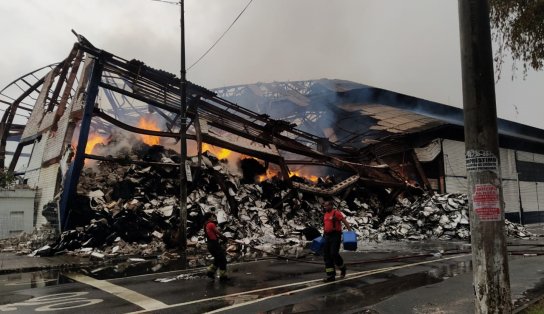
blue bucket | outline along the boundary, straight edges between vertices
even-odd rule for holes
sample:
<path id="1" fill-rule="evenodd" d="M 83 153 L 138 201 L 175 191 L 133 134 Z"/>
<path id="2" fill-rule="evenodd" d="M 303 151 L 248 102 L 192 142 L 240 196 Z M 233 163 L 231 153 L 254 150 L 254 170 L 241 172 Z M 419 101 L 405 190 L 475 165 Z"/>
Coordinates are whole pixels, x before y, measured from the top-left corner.
<path id="1" fill-rule="evenodd" d="M 312 241 L 310 248 L 310 250 L 316 253 L 318 253 L 322 251 L 325 241 L 325 240 L 321 235 L 313 240 Z"/>
<path id="2" fill-rule="evenodd" d="M 343 234 L 343 246 L 344 250 L 355 251 L 357 248 L 357 236 L 355 232 L 353 231 L 344 231 Z"/>

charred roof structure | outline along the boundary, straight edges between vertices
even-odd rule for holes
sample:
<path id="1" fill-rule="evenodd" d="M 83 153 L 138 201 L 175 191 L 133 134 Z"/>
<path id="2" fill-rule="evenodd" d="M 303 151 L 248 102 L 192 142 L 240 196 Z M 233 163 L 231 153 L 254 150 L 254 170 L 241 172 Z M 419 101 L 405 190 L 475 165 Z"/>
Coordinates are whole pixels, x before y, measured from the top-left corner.
<path id="1" fill-rule="evenodd" d="M 58 64 L 49 66 L 50 70 L 42 77 L 28 82 L 35 74 L 28 75 L 13 83 L 19 87 L 23 83 L 22 94 L 2 101 L 7 107 L 2 117 L 0 128 L 0 167 L 15 171 L 24 147 L 32 145 L 28 166 L 17 174 L 23 175 L 28 184 L 38 188 L 37 210 L 60 194 L 60 220 L 63 227 L 69 219 L 79 178 L 86 159 L 115 160 L 91 154 L 93 143 L 90 134 L 106 135 L 115 127 L 147 136 L 178 139 L 180 132 L 179 126 L 180 100 L 180 80 L 172 74 L 146 66 L 143 62 L 136 60 L 126 60 L 95 47 L 82 36 L 78 35 L 78 40 L 66 59 Z M 358 151 L 352 147 L 346 147 L 296 128 L 294 124 L 252 111 L 220 97 L 214 92 L 189 82 L 187 93 L 188 115 L 188 139 L 196 141 L 199 157 L 202 152 L 202 143 L 217 146 L 278 165 L 285 180 L 289 182 L 289 164 L 297 163 L 328 166 L 346 171 L 346 181 L 328 190 L 297 183 L 298 188 L 324 194 L 336 193 L 359 180 L 383 186 L 405 187 L 410 185 L 389 171 L 386 167 L 358 161 Z M 165 122 L 163 130 L 135 126 L 140 118 L 150 114 L 161 117 Z M 20 138 L 9 165 L 5 163 L 8 139 Z M 36 224 L 40 224 L 40 218 L 37 214 Z M 18 124 L 16 117 L 24 121 Z M 294 159 L 286 160 L 285 155 Z"/>

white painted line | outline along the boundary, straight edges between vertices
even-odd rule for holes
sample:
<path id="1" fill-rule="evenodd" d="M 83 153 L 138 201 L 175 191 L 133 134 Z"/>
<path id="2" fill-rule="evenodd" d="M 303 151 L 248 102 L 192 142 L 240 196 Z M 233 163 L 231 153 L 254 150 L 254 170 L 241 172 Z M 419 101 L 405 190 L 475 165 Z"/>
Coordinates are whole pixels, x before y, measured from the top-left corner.
<path id="1" fill-rule="evenodd" d="M 387 268 L 374 270 L 364 274 L 358 273 L 354 273 L 351 277 L 338 280 L 334 281 L 335 282 L 324 283 L 303 288 L 265 297 L 258 299 L 241 303 L 236 304 L 226 307 L 221 308 L 213 311 L 205 312 L 209 314 L 222 312 L 222 311 L 236 308 L 252 304 L 282 296 L 289 295 L 329 285 L 344 281 L 351 280 L 363 277 L 374 274 L 380 273 L 391 270 L 394 270 L 431 263 L 470 255 L 470 254 L 461 255 L 452 257 L 444 258 L 437 260 L 427 261 L 415 263 L 399 266 L 389 267 Z"/>
<path id="2" fill-rule="evenodd" d="M 468 256 L 471 254 L 464 254 L 451 257 L 444 258 L 398 266 L 388 267 L 352 273 L 348 274 L 344 279 L 340 279 L 333 282 L 314 285 L 302 289 L 310 289 L 333 284 L 340 282 L 359 278 L 374 274 L 380 273 L 388 271 L 431 263 Z M 322 279 L 311 280 L 298 282 L 282 285 L 263 288 L 226 295 L 194 300 L 170 305 L 164 308 L 170 308 L 189 305 L 204 302 L 216 300 L 259 292 L 269 290 L 310 284 L 322 282 Z M 281 295 L 285 295 L 303 290 L 291 290 L 281 294 L 271 296 L 256 300 L 250 302 L 253 303 L 273 297 Z M 140 311 L 132 312 L 129 314 L 145 313 L 146 310 Z M 225 310 L 231 307 L 226 307 L 215 311 Z M 251 303 L 241 303 L 241 305 L 247 305 Z"/>
<path id="3" fill-rule="evenodd" d="M 68 274 L 67 277 L 79 282 L 89 285 L 121 298 L 146 310 L 156 310 L 169 307 L 168 305 L 159 301 L 134 291 L 114 284 L 109 282 L 105 280 L 98 280 L 84 275 L 78 274 Z"/>
<path id="4" fill-rule="evenodd" d="M 207 269 L 207 266 L 202 266 L 204 267 L 193 268 L 182 270 L 174 270 L 162 272 L 151 273 L 138 275 L 130 276 L 130 278 L 145 277 L 151 276 L 162 275 L 173 273 L 186 274 L 195 274 L 200 273 Z M 244 262 L 240 262 L 229 264 L 227 265 L 230 267 L 243 264 L 254 263 L 265 261 L 276 260 L 275 258 L 269 258 L 267 259 L 261 259 L 250 261 Z M 125 280 L 127 278 L 125 277 L 121 277 L 117 278 L 106 279 L 110 281 L 110 282 L 115 281 Z"/>

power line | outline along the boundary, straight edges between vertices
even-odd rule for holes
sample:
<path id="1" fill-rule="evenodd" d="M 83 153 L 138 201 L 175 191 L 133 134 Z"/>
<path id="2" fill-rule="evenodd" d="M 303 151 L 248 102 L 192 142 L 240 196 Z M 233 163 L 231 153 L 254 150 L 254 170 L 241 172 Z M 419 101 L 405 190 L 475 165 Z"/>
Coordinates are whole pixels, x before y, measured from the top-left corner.
<path id="1" fill-rule="evenodd" d="M 253 1 L 254 0 L 250 0 L 247 4 L 235 19 L 231 24 L 224 32 L 215 42 L 207 51 L 190 66 L 187 69 L 187 71 L 191 69 L 193 67 L 205 57 L 218 43 L 226 34 L 233 26 L 241 16 L 246 10 Z M 152 0 L 155 1 L 164 1 L 162 0 Z"/>
<path id="2" fill-rule="evenodd" d="M 204 52 L 202 56 L 196 60 L 193 64 L 186 69 L 186 71 L 188 71 L 192 68 L 204 58 L 219 42 L 227 33 L 234 25 L 241 16 L 246 10 L 253 1 L 254 0 L 250 0 L 247 4 L 230 25 L 223 33 L 206 52 Z M 152 1 L 159 2 L 176 5 L 180 5 L 180 2 L 164 0 L 150 0 Z"/>
<path id="3" fill-rule="evenodd" d="M 159 0 L 150 0 L 152 1 L 161 2 L 169 4 L 180 5 L 180 3 L 175 1 Z"/>

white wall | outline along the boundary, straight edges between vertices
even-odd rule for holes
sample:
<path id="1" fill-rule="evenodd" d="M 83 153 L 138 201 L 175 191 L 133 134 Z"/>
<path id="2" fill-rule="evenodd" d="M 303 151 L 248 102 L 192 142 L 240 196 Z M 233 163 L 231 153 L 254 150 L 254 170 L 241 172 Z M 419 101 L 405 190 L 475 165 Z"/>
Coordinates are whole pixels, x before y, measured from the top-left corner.
<path id="1" fill-rule="evenodd" d="M 33 230 L 34 202 L 36 191 L 31 189 L 18 189 L 14 190 L 0 190 L 0 239 L 7 238 L 18 234 L 23 231 L 26 232 L 32 232 Z"/>

